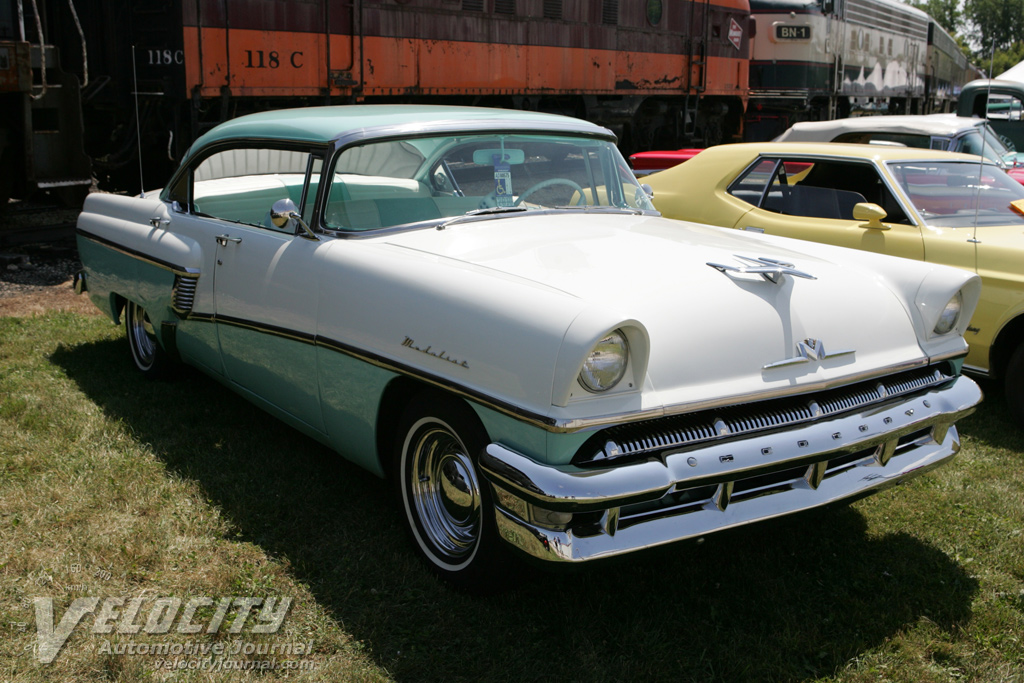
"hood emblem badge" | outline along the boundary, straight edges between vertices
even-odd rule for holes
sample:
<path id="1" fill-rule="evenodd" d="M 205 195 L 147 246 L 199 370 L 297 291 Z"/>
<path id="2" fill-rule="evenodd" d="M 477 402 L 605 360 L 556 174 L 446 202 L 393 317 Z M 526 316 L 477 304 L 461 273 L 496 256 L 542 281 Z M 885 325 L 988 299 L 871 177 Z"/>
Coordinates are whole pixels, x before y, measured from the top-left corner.
<path id="1" fill-rule="evenodd" d="M 812 280 L 818 279 L 814 276 L 795 269 L 794 264 L 764 257 L 755 258 L 739 255 L 733 255 L 737 259 L 752 265 L 734 266 L 707 262 L 707 265 L 723 273 L 758 274 L 767 281 L 778 284 L 784 274 Z"/>
<path id="2" fill-rule="evenodd" d="M 824 343 L 820 340 L 809 338 L 797 343 L 796 356 L 776 362 L 769 363 L 763 366 L 764 370 L 805 363 L 812 361 L 820 361 L 831 358 L 847 355 L 854 354 L 855 350 L 851 349 L 847 349 L 831 352 L 827 352 L 825 348 Z"/>

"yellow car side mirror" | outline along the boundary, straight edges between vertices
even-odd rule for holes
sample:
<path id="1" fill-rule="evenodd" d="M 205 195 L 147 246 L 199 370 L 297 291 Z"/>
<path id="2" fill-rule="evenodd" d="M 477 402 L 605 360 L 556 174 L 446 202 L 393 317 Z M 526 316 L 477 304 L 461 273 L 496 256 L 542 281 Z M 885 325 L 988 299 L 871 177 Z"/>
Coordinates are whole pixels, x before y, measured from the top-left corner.
<path id="1" fill-rule="evenodd" d="M 890 230 L 889 226 L 883 225 L 880 221 L 887 216 L 886 211 L 879 205 L 872 203 L 863 202 L 855 205 L 852 212 L 854 220 L 868 222 L 859 226 L 867 229 L 886 230 Z"/>

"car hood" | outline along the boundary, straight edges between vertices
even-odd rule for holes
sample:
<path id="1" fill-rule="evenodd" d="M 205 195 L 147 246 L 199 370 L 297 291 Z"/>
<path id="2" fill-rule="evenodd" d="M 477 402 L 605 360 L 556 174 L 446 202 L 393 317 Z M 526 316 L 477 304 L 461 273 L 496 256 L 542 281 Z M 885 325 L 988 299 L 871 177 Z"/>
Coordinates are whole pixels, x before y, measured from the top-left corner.
<path id="1" fill-rule="evenodd" d="M 539 286 L 579 300 L 580 311 L 599 307 L 616 311 L 618 319 L 639 321 L 647 331 L 649 359 L 642 395 L 644 407 L 700 401 L 709 396 L 742 396 L 868 374 L 926 357 L 913 324 L 913 294 L 898 296 L 884 276 L 885 269 L 907 268 L 902 260 L 866 255 L 880 270 L 872 273 L 835 262 L 835 256 L 855 253 L 846 250 L 646 216 L 570 214 L 518 215 L 456 224 L 441 230 L 415 231 L 388 236 L 388 245 L 460 268 L 483 269 L 497 276 L 529 281 L 535 290 Z M 725 274 L 708 262 L 739 267 L 746 264 L 737 256 L 783 260 L 816 279 L 783 275 L 777 284 L 756 275 Z M 782 362 L 799 356 L 799 343 L 815 339 L 828 357 L 787 365 Z M 579 363 L 588 349 L 580 350 Z"/>

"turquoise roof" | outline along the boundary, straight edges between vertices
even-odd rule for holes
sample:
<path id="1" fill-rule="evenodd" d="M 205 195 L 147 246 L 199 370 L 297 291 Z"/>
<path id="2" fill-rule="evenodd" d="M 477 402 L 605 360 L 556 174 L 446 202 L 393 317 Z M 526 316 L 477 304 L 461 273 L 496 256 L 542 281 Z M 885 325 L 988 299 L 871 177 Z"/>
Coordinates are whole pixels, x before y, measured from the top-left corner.
<path id="1" fill-rule="evenodd" d="M 419 105 L 349 105 L 300 108 L 269 111 L 243 116 L 220 124 L 196 140 L 189 154 L 213 142 L 240 138 L 285 140 L 326 144 L 348 134 L 371 128 L 392 127 L 406 129 L 413 133 L 419 127 L 458 122 L 478 126 L 489 121 L 501 121 L 504 126 L 519 124 L 528 127 L 542 127 L 546 125 L 565 130 L 567 126 L 592 134 L 607 133 L 603 128 L 578 119 L 550 114 L 512 110 L 474 107 Z"/>

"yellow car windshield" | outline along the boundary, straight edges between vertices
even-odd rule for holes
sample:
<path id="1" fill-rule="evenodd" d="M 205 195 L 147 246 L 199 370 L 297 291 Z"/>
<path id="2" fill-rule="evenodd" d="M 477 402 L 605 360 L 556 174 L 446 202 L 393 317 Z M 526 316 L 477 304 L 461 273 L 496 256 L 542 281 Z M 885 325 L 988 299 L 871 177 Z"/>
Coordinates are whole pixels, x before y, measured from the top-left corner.
<path id="1" fill-rule="evenodd" d="M 930 225 L 949 228 L 1024 224 L 1024 217 L 1011 206 L 1012 202 L 1024 199 L 1024 186 L 993 165 L 969 162 L 892 162 L 887 166 L 923 220 Z"/>

